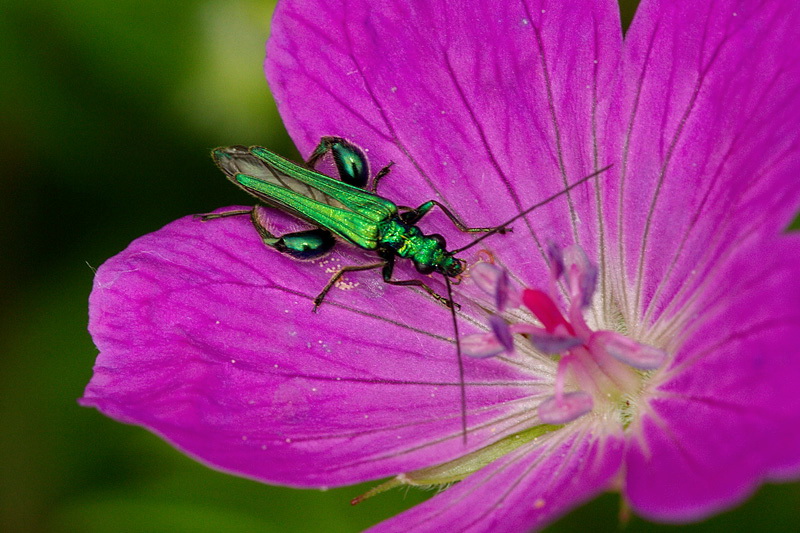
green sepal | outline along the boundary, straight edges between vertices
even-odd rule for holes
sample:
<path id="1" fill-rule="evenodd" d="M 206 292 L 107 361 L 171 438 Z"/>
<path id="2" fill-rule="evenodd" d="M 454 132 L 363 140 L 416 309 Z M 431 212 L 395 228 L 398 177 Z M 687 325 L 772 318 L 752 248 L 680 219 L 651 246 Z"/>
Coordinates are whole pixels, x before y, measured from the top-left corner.
<path id="1" fill-rule="evenodd" d="M 564 425 L 556 425 L 542 424 L 508 436 L 492 444 L 448 462 L 438 465 L 401 474 L 371 489 L 362 495 L 350 500 L 353 505 L 387 490 L 404 485 L 422 487 L 442 487 L 462 480 L 471 474 L 490 464 L 497 459 L 532 441 L 541 436 L 559 429 Z"/>

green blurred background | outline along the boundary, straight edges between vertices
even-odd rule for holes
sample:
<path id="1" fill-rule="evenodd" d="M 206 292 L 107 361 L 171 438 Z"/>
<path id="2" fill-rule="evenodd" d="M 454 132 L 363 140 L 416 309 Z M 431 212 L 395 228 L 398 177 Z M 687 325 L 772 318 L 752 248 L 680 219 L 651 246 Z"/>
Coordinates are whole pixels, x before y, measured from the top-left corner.
<path id="1" fill-rule="evenodd" d="M 119 424 L 75 403 L 90 376 L 96 351 L 86 331 L 88 297 L 94 268 L 125 247 L 132 240 L 181 216 L 241 202 L 243 196 L 222 178 L 209 159 L 208 149 L 223 144 L 261 144 L 294 158 L 295 152 L 281 124 L 262 75 L 263 44 L 268 34 L 272 2 L 265 0 L 115 0 L 36 0 L 22 3 L 2 0 L 0 15 L 0 64 L 5 65 L 0 87 L 3 107 L 0 117 L 0 347 L 0 416 L 6 429 L 0 437 L 0 532 L 78 532 L 357 531 L 427 497 L 427 493 L 394 491 L 351 508 L 348 500 L 366 490 L 363 486 L 320 492 L 277 488 L 215 472 L 187 458 L 142 429 Z M 800 520 L 800 485 L 766 486 L 744 507 L 687 529 L 710 531 L 750 530 L 797 531 Z M 552 526 L 554 531 L 618 531 L 619 498 L 608 494 Z M 632 519 L 627 530 L 676 530 Z M 629 19 L 633 2 L 623 2 Z"/>

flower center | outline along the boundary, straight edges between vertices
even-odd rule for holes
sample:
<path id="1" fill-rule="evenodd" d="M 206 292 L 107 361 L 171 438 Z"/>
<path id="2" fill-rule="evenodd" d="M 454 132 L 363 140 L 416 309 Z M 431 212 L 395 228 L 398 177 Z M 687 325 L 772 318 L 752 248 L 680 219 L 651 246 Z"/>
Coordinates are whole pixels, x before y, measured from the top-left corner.
<path id="1" fill-rule="evenodd" d="M 597 268 L 591 264 L 580 247 L 572 246 L 562 250 L 551 246 L 549 251 L 551 268 L 550 285 L 547 290 L 526 288 L 519 292 L 512 288 L 506 272 L 486 262 L 474 267 L 472 276 L 478 286 L 493 297 L 498 311 L 523 306 L 529 310 L 539 323 L 510 323 L 498 313 L 489 318 L 490 332 L 466 336 L 462 342 L 465 354 L 475 357 L 490 357 L 504 353 L 514 353 L 514 335 L 522 335 L 541 353 L 557 358 L 558 364 L 552 393 L 538 405 L 538 416 L 543 424 L 564 424 L 592 412 L 602 416 L 617 416 L 624 427 L 630 422 L 631 406 L 642 386 L 643 372 L 660 368 L 668 355 L 661 349 L 641 343 L 615 331 L 590 328 L 584 318 L 584 311 L 590 306 L 597 280 Z M 561 281 L 566 295 L 562 300 L 557 289 Z"/>

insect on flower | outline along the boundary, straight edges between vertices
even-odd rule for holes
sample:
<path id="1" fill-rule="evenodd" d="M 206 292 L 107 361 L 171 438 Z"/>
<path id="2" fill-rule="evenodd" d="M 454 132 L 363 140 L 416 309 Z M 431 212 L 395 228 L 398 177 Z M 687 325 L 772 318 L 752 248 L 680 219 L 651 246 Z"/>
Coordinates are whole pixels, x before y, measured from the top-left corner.
<path id="1" fill-rule="evenodd" d="M 381 268 L 384 283 L 424 289 L 430 296 L 450 309 L 454 330 L 461 396 L 463 434 L 466 440 L 466 398 L 463 380 L 463 362 L 450 278 L 460 278 L 466 267 L 465 262 L 454 255 L 474 246 L 490 235 L 508 231 L 511 223 L 524 217 L 608 169 L 603 168 L 570 185 L 563 190 L 529 207 L 498 226 L 483 228 L 469 228 L 442 204 L 434 200 L 426 201 L 417 208 L 399 207 L 389 200 L 376 195 L 379 181 L 389 173 L 391 163 L 376 173 L 369 191 L 365 191 L 369 178 L 369 164 L 361 149 L 340 137 L 323 137 L 307 162 L 308 168 L 293 163 L 261 147 L 233 146 L 214 150 L 212 154 L 217 165 L 233 183 L 266 204 L 286 211 L 313 224 L 316 228 L 277 236 L 272 234 L 257 209 L 226 211 L 200 216 L 203 221 L 247 214 L 266 246 L 300 260 L 319 258 L 329 252 L 335 243 L 333 235 L 362 249 L 375 251 L 381 262 L 346 266 L 337 270 L 314 299 L 314 312 L 321 305 L 326 295 L 345 273 Z M 445 238 L 438 234 L 426 235 L 415 225 L 435 207 L 439 207 L 457 229 L 463 232 L 485 232 L 483 236 L 453 251 L 447 251 Z M 399 280 L 393 279 L 395 261 L 397 257 L 410 259 L 421 274 L 440 273 L 444 278 L 448 294 L 445 299 L 426 283 L 417 279 Z M 341 182 L 313 170 L 314 164 L 328 153 L 332 154 Z"/>
<path id="2" fill-rule="evenodd" d="M 379 196 L 399 207 L 434 198 L 459 219 L 489 229 L 610 163 L 614 167 L 515 223 L 513 233 L 481 241 L 493 260 L 477 266 L 477 245 L 458 257 L 472 266 L 455 294 L 465 350 L 463 382 L 453 372 L 453 325 L 432 318 L 443 311 L 435 299 L 353 272 L 362 290 L 331 290 L 321 314 L 307 309 L 332 275 L 321 266 L 269 253 L 245 216 L 206 223 L 187 217 L 139 239 L 98 269 L 90 304 L 90 330 L 100 353 L 83 402 L 120 421 L 142 425 L 208 465 L 269 483 L 318 489 L 389 478 L 364 497 L 396 485 L 450 486 L 429 500 L 375 526 L 375 531 L 527 531 L 540 528 L 601 492 L 617 491 L 632 513 L 670 523 L 698 520 L 735 506 L 765 482 L 800 479 L 800 304 L 800 237 L 785 230 L 800 206 L 800 49 L 796 45 L 800 4 L 790 0 L 681 2 L 644 0 L 623 36 L 617 2 L 602 0 L 555 1 L 283 0 L 277 7 L 267 48 L 266 73 L 287 129 L 302 153 L 313 153 L 322 136 L 335 132 L 368 148 L 372 163 L 396 162 Z M 271 236 L 295 233 L 294 217 L 274 210 L 269 216 Z M 451 242 L 463 237 L 435 210 L 423 220 Z M 396 261 L 394 276 L 409 280 L 409 262 Z M 330 261 L 346 265 L 346 248 L 333 247 Z"/>

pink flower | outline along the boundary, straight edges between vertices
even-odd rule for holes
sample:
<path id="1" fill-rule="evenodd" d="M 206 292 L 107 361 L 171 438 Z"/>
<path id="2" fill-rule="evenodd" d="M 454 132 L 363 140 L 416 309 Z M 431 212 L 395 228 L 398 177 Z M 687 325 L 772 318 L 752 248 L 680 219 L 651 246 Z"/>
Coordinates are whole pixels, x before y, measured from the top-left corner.
<path id="1" fill-rule="evenodd" d="M 515 224 L 513 234 L 493 237 L 461 257 L 473 266 L 456 294 L 468 350 L 485 357 L 465 359 L 468 431 L 463 441 L 458 371 L 448 311 L 422 293 L 384 284 L 374 272 L 353 273 L 314 315 L 311 301 L 337 266 L 375 259 L 345 246 L 321 262 L 297 262 L 265 247 L 245 217 L 202 222 L 188 216 L 136 241 L 98 270 L 90 303 L 90 330 L 101 353 L 82 401 L 121 421 L 144 426 L 208 465 L 268 482 L 300 487 L 326 487 L 396 476 L 393 485 L 459 482 L 432 499 L 375 527 L 381 531 L 526 531 L 543 525 L 603 491 L 619 491 L 637 515 L 668 522 L 694 521 L 739 503 L 762 482 L 797 479 L 800 467 L 800 236 L 784 232 L 800 203 L 800 49 L 797 45 L 800 5 L 792 1 L 643 2 L 623 40 L 616 1 L 283 1 L 276 11 L 265 69 L 286 124 L 302 153 L 308 155 L 323 134 L 344 136 L 365 148 L 374 168 L 396 162 L 380 193 L 403 206 L 438 198 L 474 227 L 495 225 L 602 166 L 614 168 Z M 441 217 L 430 214 L 419 226 L 446 235 L 453 249 L 469 241 Z M 496 289 L 477 266 L 488 257 L 509 280 Z M 275 228 L 289 227 L 292 218 L 270 211 Z M 573 250 L 560 267 L 553 249 Z M 405 264 L 396 270 L 401 280 L 415 275 Z"/>

